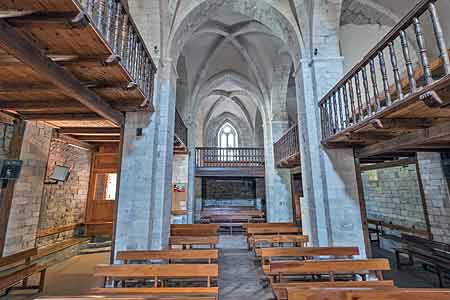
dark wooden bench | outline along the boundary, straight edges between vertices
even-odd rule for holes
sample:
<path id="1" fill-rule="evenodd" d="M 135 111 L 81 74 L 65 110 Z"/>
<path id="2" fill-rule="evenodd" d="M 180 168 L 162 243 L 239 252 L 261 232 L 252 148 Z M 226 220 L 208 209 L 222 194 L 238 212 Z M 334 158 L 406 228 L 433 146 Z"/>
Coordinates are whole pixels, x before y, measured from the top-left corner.
<path id="1" fill-rule="evenodd" d="M 169 243 L 172 249 L 175 246 L 180 246 L 184 249 L 190 249 L 196 246 L 210 246 L 208 247 L 215 250 L 216 246 L 219 242 L 219 237 L 217 236 L 171 236 L 169 242 Z"/>
<path id="2" fill-rule="evenodd" d="M 298 282 L 280 283 L 276 283 L 272 284 L 272 290 L 276 300 L 288 300 L 288 289 L 303 289 L 301 290 L 324 288 L 328 289 L 333 288 L 351 288 L 374 289 L 391 289 L 395 287 L 393 280 L 380 280 L 378 281 L 355 281 L 321 282 Z"/>
<path id="3" fill-rule="evenodd" d="M 129 264 L 127 265 L 97 265 L 94 274 L 95 277 L 103 277 L 105 280 L 105 287 L 111 284 L 115 287 L 91 288 L 91 294 L 123 296 L 132 295 L 175 296 L 179 297 L 186 296 L 202 296 L 218 298 L 218 287 L 213 285 L 213 278 L 216 283 L 219 273 L 218 264 L 162 264 L 146 265 L 142 264 L 136 265 Z M 203 284 L 194 287 L 190 286 L 183 286 L 183 279 L 189 282 L 193 279 L 197 280 Z M 177 280 L 177 287 L 167 286 L 170 280 Z M 144 286 L 136 286 L 136 281 L 141 283 L 144 282 Z"/>
<path id="4" fill-rule="evenodd" d="M 209 264 L 218 259 L 218 249 L 187 250 L 183 250 L 169 249 L 171 250 L 149 251 L 121 251 L 117 253 L 117 259 L 122 261 L 126 264 L 132 261 L 146 261 L 159 260 L 168 261 L 168 263 L 182 262 L 191 261 L 197 262 L 202 261 L 207 261 Z"/>
<path id="5" fill-rule="evenodd" d="M 7 273 L 4 275 L 0 275 L 0 291 L 5 291 L 6 295 L 12 289 L 26 290 L 31 289 L 36 290 L 40 292 L 43 291 L 45 283 L 45 275 L 47 267 L 43 265 L 36 264 L 31 262 L 32 257 L 37 255 L 39 251 L 36 248 L 8 256 L 0 258 L 0 269 L 8 269 L 1 273 Z M 28 285 L 28 278 L 37 273 L 40 273 L 40 278 L 39 285 L 36 286 Z M 21 286 L 16 286 L 19 282 L 23 282 Z"/>
<path id="6" fill-rule="evenodd" d="M 426 239 L 416 236 L 401 234 L 402 242 L 406 243 L 405 247 L 395 249 L 396 263 L 398 269 L 401 269 L 405 265 L 414 265 L 414 258 L 423 263 L 424 268 L 437 274 L 440 288 L 444 287 L 444 275 L 448 275 L 450 271 L 450 245 L 443 243 Z M 406 263 L 402 262 L 401 256 L 408 256 L 408 262 Z"/>
<path id="7" fill-rule="evenodd" d="M 288 300 L 323 300 L 327 299 L 334 300 L 346 300 L 350 299 L 365 300 L 450 300 L 450 290 L 432 289 L 414 289 L 400 288 L 378 289 L 365 289 L 351 288 L 343 289 L 345 288 L 327 289 L 288 289 Z"/>
<path id="8" fill-rule="evenodd" d="M 391 270 L 388 259 L 366 259 L 364 260 L 318 260 L 296 261 L 281 261 L 273 262 L 270 266 L 270 272 L 267 273 L 270 283 L 281 282 L 288 277 L 293 276 L 300 276 L 304 277 L 313 275 L 313 277 L 319 275 L 321 278 L 324 274 L 329 281 L 335 281 L 337 275 L 353 275 L 362 275 L 365 280 L 368 274 L 374 273 L 379 280 L 383 280 L 383 271 L 387 271 Z"/>
<path id="9" fill-rule="evenodd" d="M 172 224 L 171 227 L 171 236 L 214 236 L 218 235 L 218 233 L 220 226 L 216 224 Z"/>
<path id="10" fill-rule="evenodd" d="M 284 247 L 285 244 L 289 244 L 295 247 L 306 247 L 310 237 L 304 235 L 286 234 L 281 234 L 279 235 L 254 235 L 250 241 L 251 245 L 249 246 L 254 250 L 257 257 L 261 257 L 261 252 L 264 247 L 268 245 L 268 247 L 273 248 L 276 246 L 280 247 Z"/>
<path id="11" fill-rule="evenodd" d="M 278 260 L 284 261 L 289 260 L 294 260 L 299 259 L 304 260 L 312 258 L 323 257 L 342 258 L 351 259 L 354 255 L 359 255 L 359 251 L 358 247 L 295 247 L 291 248 L 261 248 L 261 263 L 265 272 L 270 272 L 270 264 Z"/>

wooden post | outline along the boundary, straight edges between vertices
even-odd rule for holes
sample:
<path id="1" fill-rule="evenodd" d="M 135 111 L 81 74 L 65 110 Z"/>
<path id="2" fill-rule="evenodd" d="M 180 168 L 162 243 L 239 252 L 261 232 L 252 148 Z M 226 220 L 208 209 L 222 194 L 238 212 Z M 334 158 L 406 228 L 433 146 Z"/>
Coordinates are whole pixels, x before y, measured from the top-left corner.
<path id="1" fill-rule="evenodd" d="M 3 190 L 0 190 L 0 256 L 2 258 L 6 239 L 7 228 L 13 197 L 15 181 L 13 181 L 8 183 L 7 187 Z M 14 120 L 14 132 L 12 140 L 11 140 L 8 158 L 18 160 L 16 159 L 20 159 L 20 155 L 22 146 L 26 123 L 25 121 L 21 120 Z"/>
<path id="2" fill-rule="evenodd" d="M 374 257 L 373 256 L 370 242 L 368 226 L 367 213 L 364 193 L 362 177 L 359 157 L 357 157 L 355 152 L 354 156 L 356 177 L 358 193 L 359 202 L 360 206 L 361 219 L 363 230 L 364 240 L 366 248 L 366 253 L 368 258 Z"/>
<path id="3" fill-rule="evenodd" d="M 433 235 L 431 229 L 431 225 L 429 217 L 427 205 L 426 201 L 426 197 L 423 186 L 420 169 L 418 161 L 416 156 L 416 161 L 415 161 L 417 177 L 418 185 L 420 193 L 424 216 L 425 223 L 427 228 L 426 229 L 428 233 L 430 241 L 431 240 L 433 240 Z"/>

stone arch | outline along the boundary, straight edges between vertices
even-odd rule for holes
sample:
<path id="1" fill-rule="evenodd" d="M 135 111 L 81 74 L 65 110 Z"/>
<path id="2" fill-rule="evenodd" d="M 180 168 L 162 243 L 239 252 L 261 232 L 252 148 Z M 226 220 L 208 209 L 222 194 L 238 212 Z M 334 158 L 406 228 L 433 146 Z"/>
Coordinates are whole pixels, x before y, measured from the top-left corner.
<path id="1" fill-rule="evenodd" d="M 255 103 L 262 111 L 264 116 L 268 117 L 267 112 L 268 112 L 266 104 L 263 100 L 264 98 L 260 89 L 245 77 L 231 70 L 227 70 L 216 74 L 207 80 L 198 92 L 198 96 L 192 99 L 191 112 L 194 113 L 202 100 L 206 97 L 213 95 L 218 95 L 232 97 L 242 95 L 247 97 Z M 224 91 L 219 89 L 220 85 L 229 82 L 236 86 L 239 89 L 236 91 Z"/>
<path id="2" fill-rule="evenodd" d="M 176 23 L 169 39 L 169 52 L 172 59 L 177 60 L 184 46 L 194 33 L 200 26 L 208 21 L 210 15 L 219 14 L 232 11 L 249 17 L 259 22 L 269 28 L 272 33 L 280 38 L 286 44 L 293 61 L 298 65 L 300 59 L 305 53 L 303 39 L 298 27 L 270 3 L 260 0 L 233 0 L 229 1 L 217 0 L 206 0 L 201 2 L 193 3 L 191 7 L 186 9 L 186 15 L 176 21 Z"/>
<path id="3" fill-rule="evenodd" d="M 227 122 L 233 126 L 237 132 L 239 139 L 239 147 L 254 146 L 255 140 L 254 135 L 248 123 L 244 120 L 233 114 L 229 112 L 225 112 L 212 119 L 208 120 L 205 124 L 203 128 L 203 140 L 205 146 L 217 147 L 217 133 L 220 127 L 224 125 Z"/>

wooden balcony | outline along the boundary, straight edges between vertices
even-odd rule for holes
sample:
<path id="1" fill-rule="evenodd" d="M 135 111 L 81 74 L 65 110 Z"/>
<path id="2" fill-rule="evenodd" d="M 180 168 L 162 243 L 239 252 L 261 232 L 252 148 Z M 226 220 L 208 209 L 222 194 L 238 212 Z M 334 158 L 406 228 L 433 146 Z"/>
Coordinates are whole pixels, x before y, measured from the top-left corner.
<path id="1" fill-rule="evenodd" d="M 201 177 L 203 176 L 208 177 L 220 176 L 237 177 L 264 177 L 265 171 L 264 148 L 226 148 L 202 147 L 200 148 L 196 148 L 195 154 L 196 170 L 196 176 Z"/>
<path id="2" fill-rule="evenodd" d="M 188 144 L 188 130 L 183 120 L 178 112 L 179 111 L 176 111 L 175 118 L 175 124 L 174 145 L 174 149 L 175 153 L 185 153 L 187 152 Z"/>
<path id="3" fill-rule="evenodd" d="M 156 70 L 155 64 L 126 7 L 118 0 L 6 0 L 0 2 L 0 110 L 30 120 L 42 120 L 57 128 L 66 129 L 71 132 L 73 128 L 86 128 L 90 135 L 95 135 L 95 128 L 99 128 L 97 137 L 89 139 L 108 140 L 112 132 L 103 133 L 111 129 L 117 135 L 117 128 L 123 124 L 124 118 L 123 112 L 142 110 L 152 110 L 153 81 Z"/>
<path id="4" fill-rule="evenodd" d="M 300 166 L 300 154 L 299 139 L 298 124 L 296 124 L 288 129 L 278 141 L 274 145 L 274 156 L 277 167 L 282 168 L 294 168 Z"/>
<path id="5" fill-rule="evenodd" d="M 322 123 L 323 144 L 327 147 L 356 147 L 358 157 L 367 158 L 383 155 L 400 155 L 404 153 L 419 151 L 444 151 L 450 149 L 450 94 L 450 73 L 449 52 L 435 4 L 443 1 L 422 0 L 351 70 L 339 81 L 319 103 Z M 416 48 L 418 52 L 418 61 L 415 65 L 412 58 Z M 433 56 L 433 51 L 438 54 Z"/>

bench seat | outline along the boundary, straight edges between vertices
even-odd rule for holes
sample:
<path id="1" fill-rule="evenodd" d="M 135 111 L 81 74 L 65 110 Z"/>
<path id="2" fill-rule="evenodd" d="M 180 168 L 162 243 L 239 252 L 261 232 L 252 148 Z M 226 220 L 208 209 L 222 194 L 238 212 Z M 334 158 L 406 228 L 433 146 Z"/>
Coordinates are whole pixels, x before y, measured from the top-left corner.
<path id="1" fill-rule="evenodd" d="M 37 289 L 40 293 L 43 289 L 45 274 L 47 267 L 43 265 L 31 264 L 19 270 L 7 275 L 0 277 L 0 290 L 6 290 L 12 287 L 16 284 L 27 279 L 28 278 L 37 273 L 40 273 L 40 282 L 39 286 L 23 286 L 20 288 L 27 289 Z"/>

